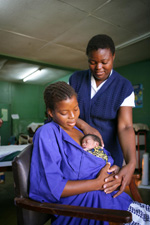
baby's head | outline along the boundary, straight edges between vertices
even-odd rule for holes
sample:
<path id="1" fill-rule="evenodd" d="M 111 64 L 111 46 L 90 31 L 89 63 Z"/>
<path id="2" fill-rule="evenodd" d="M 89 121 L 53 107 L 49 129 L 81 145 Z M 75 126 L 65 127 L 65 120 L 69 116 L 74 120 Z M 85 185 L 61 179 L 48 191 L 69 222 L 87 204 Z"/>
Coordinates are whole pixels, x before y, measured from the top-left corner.
<path id="1" fill-rule="evenodd" d="M 96 147 L 101 146 L 101 142 L 99 137 L 93 134 L 88 134 L 84 136 L 81 140 L 81 144 L 82 148 L 86 151 Z"/>

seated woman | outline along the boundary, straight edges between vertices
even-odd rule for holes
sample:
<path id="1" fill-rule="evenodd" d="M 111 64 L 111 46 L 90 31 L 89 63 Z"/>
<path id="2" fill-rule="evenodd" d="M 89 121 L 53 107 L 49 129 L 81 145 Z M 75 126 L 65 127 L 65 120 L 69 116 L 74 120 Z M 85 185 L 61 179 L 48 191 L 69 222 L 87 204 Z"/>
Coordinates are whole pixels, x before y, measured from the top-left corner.
<path id="1" fill-rule="evenodd" d="M 150 221 L 150 215 L 148 215 L 150 207 L 133 201 L 126 193 L 122 193 L 118 197 L 114 198 L 116 188 L 120 185 L 121 180 L 115 178 L 114 176 L 107 173 L 115 170 L 112 165 L 110 169 L 110 164 L 106 164 L 105 160 L 99 161 L 99 158 L 83 150 L 80 144 L 81 143 L 81 139 L 84 135 L 75 125 L 80 112 L 78 105 L 76 94 L 72 87 L 64 82 L 58 82 L 48 86 L 45 90 L 44 97 L 48 114 L 53 120 L 53 121 L 42 126 L 36 132 L 33 141 L 34 144 L 31 165 L 30 178 L 30 186 L 29 197 L 37 201 L 89 207 L 126 210 L 132 211 L 133 217 L 133 223 L 136 222 L 140 224 L 148 224 Z M 56 215 L 52 220 L 52 225 L 70 225 L 87 225 L 109 224 L 107 222 L 103 222 L 72 217 L 68 217 Z M 137 216 L 136 209 L 140 212 L 140 216 Z M 143 221 L 149 221 L 147 223 Z"/>

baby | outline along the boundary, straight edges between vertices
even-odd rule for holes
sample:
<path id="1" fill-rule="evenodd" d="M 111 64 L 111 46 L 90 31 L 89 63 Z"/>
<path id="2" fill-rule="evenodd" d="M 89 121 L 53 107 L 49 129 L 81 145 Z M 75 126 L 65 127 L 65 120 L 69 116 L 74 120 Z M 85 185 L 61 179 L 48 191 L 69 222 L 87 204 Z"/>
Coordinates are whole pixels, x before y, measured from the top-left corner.
<path id="1" fill-rule="evenodd" d="M 104 151 L 102 145 L 101 147 L 101 142 L 99 137 L 95 135 L 91 134 L 88 134 L 84 136 L 81 140 L 81 145 L 84 150 L 87 151 L 92 154 L 98 157 L 104 159 L 107 163 L 108 161 L 108 156 Z"/>

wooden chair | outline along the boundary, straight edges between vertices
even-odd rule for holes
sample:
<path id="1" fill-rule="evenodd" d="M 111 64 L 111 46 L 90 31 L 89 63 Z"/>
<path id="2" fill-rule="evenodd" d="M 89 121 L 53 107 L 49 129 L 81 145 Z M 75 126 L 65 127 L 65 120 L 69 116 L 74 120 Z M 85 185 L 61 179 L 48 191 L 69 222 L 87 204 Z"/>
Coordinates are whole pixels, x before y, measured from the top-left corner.
<path id="1" fill-rule="evenodd" d="M 100 221 L 108 221 L 112 224 L 120 224 L 127 223 L 132 221 L 132 216 L 130 212 L 121 210 L 112 210 L 95 208 L 75 206 L 66 205 L 50 203 L 42 203 L 29 199 L 28 192 L 29 194 L 29 180 L 30 164 L 32 152 L 32 144 L 24 149 L 13 161 L 12 165 L 14 180 L 15 193 L 15 197 L 14 201 L 17 209 L 17 225 L 42 225 L 46 223 L 50 219 L 52 215 L 60 215 L 83 218 L 99 220 Z"/>

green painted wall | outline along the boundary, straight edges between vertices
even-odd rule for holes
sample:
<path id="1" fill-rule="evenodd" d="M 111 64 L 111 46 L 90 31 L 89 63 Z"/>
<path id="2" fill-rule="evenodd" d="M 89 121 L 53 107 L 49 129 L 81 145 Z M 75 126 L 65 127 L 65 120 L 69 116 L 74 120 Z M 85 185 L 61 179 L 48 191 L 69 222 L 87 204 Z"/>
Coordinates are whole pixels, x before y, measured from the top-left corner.
<path id="1" fill-rule="evenodd" d="M 147 124 L 150 129 L 150 60 L 145 60 L 147 61 L 142 61 L 137 63 L 117 68 L 115 68 L 116 72 L 117 70 L 118 72 L 129 80 L 130 80 L 133 85 L 139 84 L 143 84 L 143 108 L 134 108 L 133 111 L 133 122 L 136 123 L 142 123 Z M 150 130 L 147 134 L 147 149 L 150 153 Z"/>
<path id="2" fill-rule="evenodd" d="M 58 81 L 63 81 L 67 83 L 69 82 L 69 78 L 73 73 L 72 71 L 72 73 L 66 76 L 56 80 L 50 83 L 53 83 L 54 83 Z M 45 87 L 50 84 L 49 82 L 49 84 L 45 85 Z"/>
<path id="3" fill-rule="evenodd" d="M 18 139 L 19 134 L 22 133 L 28 134 L 27 126 L 32 122 L 44 122 L 45 116 L 45 106 L 43 98 L 43 94 L 45 87 L 49 84 L 45 85 L 32 85 L 24 83 L 23 84 L 10 82 L 6 82 L 0 81 L 0 112 L 2 108 L 3 109 L 8 109 L 8 121 L 4 121 L 3 125 L 0 129 L 1 143 L 2 145 L 6 145 L 11 142 L 10 141 L 10 136 L 14 136 Z M 19 119 L 13 120 L 11 117 L 12 114 L 17 114 L 19 115 Z M 65 77 L 60 79 L 63 81 L 68 82 L 69 75 Z"/>
<path id="4" fill-rule="evenodd" d="M 27 125 L 28 125 L 32 122 L 42 122 L 44 121 L 44 117 L 45 107 L 43 100 L 43 95 L 44 87 L 39 85 L 22 84 L 18 83 L 4 82 L 0 81 L 0 104 L 1 108 L 6 108 L 8 104 L 9 106 L 9 116 L 8 120 L 10 121 L 10 125 L 6 120 L 3 125 L 5 125 L 0 128 L 0 133 L 2 141 L 1 145 L 2 144 L 8 144 L 10 136 L 14 135 L 18 138 L 19 133 L 28 133 L 27 130 Z M 12 120 L 11 118 L 11 114 L 18 114 L 19 116 L 19 120 Z"/>

